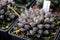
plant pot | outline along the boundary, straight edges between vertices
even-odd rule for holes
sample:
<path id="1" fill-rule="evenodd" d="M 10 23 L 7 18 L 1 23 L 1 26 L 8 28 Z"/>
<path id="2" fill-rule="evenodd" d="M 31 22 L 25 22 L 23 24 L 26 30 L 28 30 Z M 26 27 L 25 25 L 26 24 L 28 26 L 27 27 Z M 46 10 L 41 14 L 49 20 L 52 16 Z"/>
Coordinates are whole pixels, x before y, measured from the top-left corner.
<path id="1" fill-rule="evenodd" d="M 4 19 L 2 20 L 1 18 L 0 21 L 1 23 L 0 23 L 0 26 L 2 25 L 3 27 L 0 27 L 0 37 L 1 37 L 1 39 L 5 40 L 4 39 L 8 39 L 8 32 L 11 29 L 12 25 L 15 22 L 15 20 L 17 20 L 18 17 L 13 12 L 12 15 L 10 15 L 11 14 L 11 10 L 10 13 L 7 12 L 4 14 Z M 20 8 L 25 9 L 23 7 L 20 7 Z M 3 26 L 3 22 L 5 26 Z M 11 18 L 11 20 L 9 18 Z M 13 18 L 13 17 L 15 17 Z M 23 11 L 22 11 L 23 12 Z M 8 13 L 8 14 L 7 13 Z M 14 15 L 13 14 L 14 14 Z M 15 15 L 15 16 L 14 15 Z M 4 35 L 4 36 L 3 36 Z"/>

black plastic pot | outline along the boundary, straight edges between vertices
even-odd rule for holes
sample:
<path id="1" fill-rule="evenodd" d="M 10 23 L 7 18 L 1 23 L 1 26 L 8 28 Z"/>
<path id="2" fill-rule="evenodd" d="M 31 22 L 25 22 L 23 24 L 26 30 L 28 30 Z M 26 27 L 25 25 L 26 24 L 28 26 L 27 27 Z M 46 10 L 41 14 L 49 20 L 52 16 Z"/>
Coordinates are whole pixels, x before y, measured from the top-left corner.
<path id="1" fill-rule="evenodd" d="M 15 23 L 17 19 L 16 17 L 15 19 L 11 24 L 10 26 L 9 24 L 9 28 L 5 30 L 1 29 L 0 30 L 0 38 L 1 40 L 5 40 L 9 39 L 8 31 L 10 30 Z M 22 6 L 19 7 L 22 8 L 25 10 L 26 8 Z"/>

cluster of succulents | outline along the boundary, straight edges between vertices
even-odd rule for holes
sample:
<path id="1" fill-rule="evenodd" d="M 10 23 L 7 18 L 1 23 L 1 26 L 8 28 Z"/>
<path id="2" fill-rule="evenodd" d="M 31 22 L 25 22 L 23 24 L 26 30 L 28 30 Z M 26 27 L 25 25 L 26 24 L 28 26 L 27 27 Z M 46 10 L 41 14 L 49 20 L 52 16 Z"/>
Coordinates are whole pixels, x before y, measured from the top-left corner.
<path id="1" fill-rule="evenodd" d="M 9 4 L 11 8 L 12 7 L 16 12 L 20 14 L 21 13 L 24 11 L 24 8 L 18 7 L 20 5 L 15 5 L 15 2 L 12 0 L 0 0 L 0 29 L 3 29 L 4 30 L 9 28 L 12 23 L 16 20 L 17 16 L 14 11 L 9 8 L 8 7 Z"/>
<path id="2" fill-rule="evenodd" d="M 13 30 L 10 32 L 13 34 L 15 34 L 21 37 L 26 38 L 30 40 L 53 40 L 57 30 L 59 27 L 58 25 L 60 22 L 58 24 L 58 20 L 59 18 L 55 15 L 50 12 L 46 12 L 46 13 L 41 9 L 33 9 L 31 8 L 30 10 L 26 10 L 22 13 L 21 14 L 18 20 L 18 22 L 15 26 L 14 28 L 13 26 Z M 56 17 L 57 17 L 57 18 L 56 19 Z M 57 24 L 56 25 L 56 23 L 57 23 Z"/>
<path id="3" fill-rule="evenodd" d="M 9 28 L 11 24 L 15 21 L 17 17 L 15 13 L 11 10 L 7 8 L 7 5 L 5 6 L 4 7 L 0 9 L 0 29 L 1 29 L 5 30 Z"/>

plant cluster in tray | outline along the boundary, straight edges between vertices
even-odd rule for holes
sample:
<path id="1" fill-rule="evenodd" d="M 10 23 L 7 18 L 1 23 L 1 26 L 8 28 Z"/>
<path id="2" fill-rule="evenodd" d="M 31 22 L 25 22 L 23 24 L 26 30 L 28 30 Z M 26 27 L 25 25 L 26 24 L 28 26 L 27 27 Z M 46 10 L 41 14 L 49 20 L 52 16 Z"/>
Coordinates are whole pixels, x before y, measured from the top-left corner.
<path id="1" fill-rule="evenodd" d="M 35 9 L 31 8 L 30 10 L 25 10 L 20 16 L 18 20 L 18 22 L 13 28 L 11 31 L 11 34 L 14 34 L 23 38 L 26 38 L 30 40 L 54 40 L 54 37 L 59 27 L 60 21 L 59 23 L 60 18 L 59 20 L 58 16 L 55 15 L 50 12 L 46 12 L 46 13 L 41 9 Z"/>

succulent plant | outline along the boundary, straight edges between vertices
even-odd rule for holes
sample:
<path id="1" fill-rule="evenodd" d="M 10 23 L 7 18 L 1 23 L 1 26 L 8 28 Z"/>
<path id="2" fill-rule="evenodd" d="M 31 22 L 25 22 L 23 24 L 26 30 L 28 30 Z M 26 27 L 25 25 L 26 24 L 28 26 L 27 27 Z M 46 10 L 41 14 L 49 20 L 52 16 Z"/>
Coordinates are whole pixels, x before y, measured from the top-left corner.
<path id="1" fill-rule="evenodd" d="M 50 22 L 54 22 L 54 18 L 52 18 L 54 17 L 50 18 Z"/>
<path id="2" fill-rule="evenodd" d="M 50 25 L 48 24 L 43 25 L 45 26 L 45 28 L 49 29 L 50 27 Z"/>
<path id="3" fill-rule="evenodd" d="M 26 30 L 23 28 L 18 29 L 22 31 L 22 32 Z"/>
<path id="4" fill-rule="evenodd" d="M 35 31 L 31 30 L 30 31 L 30 35 L 34 35 L 35 33 Z"/>
<path id="5" fill-rule="evenodd" d="M 33 31 L 37 32 L 36 31 L 39 29 L 37 27 L 33 27 Z"/>
<path id="6" fill-rule="evenodd" d="M 15 14 L 12 14 L 8 16 L 13 19 L 14 17 L 15 19 Z"/>
<path id="7" fill-rule="evenodd" d="M 8 18 L 7 17 L 7 21 L 10 21 L 12 19 Z"/>
<path id="8" fill-rule="evenodd" d="M 23 24 L 21 23 L 16 24 L 18 25 L 18 27 L 22 28 L 23 26 Z"/>
<path id="9" fill-rule="evenodd" d="M 43 29 L 44 25 L 42 24 L 40 24 L 37 26 L 39 29 Z"/>
<path id="10" fill-rule="evenodd" d="M 5 12 L 3 8 L 1 11 L 0 9 L 0 14 L 5 14 L 3 13 Z"/>
<path id="11" fill-rule="evenodd" d="M 48 35 L 49 33 L 48 29 L 47 31 L 46 29 L 44 32 L 44 35 Z"/>
<path id="12" fill-rule="evenodd" d="M 3 19 L 4 17 L 4 15 L 0 15 L 0 19 Z"/>
<path id="13" fill-rule="evenodd" d="M 41 35 L 40 34 L 36 34 L 36 37 L 39 38 L 40 38 Z"/>
<path id="14" fill-rule="evenodd" d="M 51 22 L 49 21 L 50 19 L 49 18 L 45 18 L 44 22 L 47 23 Z"/>
<path id="15" fill-rule="evenodd" d="M 34 27 L 35 25 L 35 23 L 34 22 L 30 22 L 31 27 Z"/>
<path id="16" fill-rule="evenodd" d="M 30 27 L 29 25 L 25 25 L 24 27 L 27 31 Z"/>
<path id="17" fill-rule="evenodd" d="M 43 30 L 38 30 L 38 34 L 40 34 L 40 36 L 43 32 Z"/>

